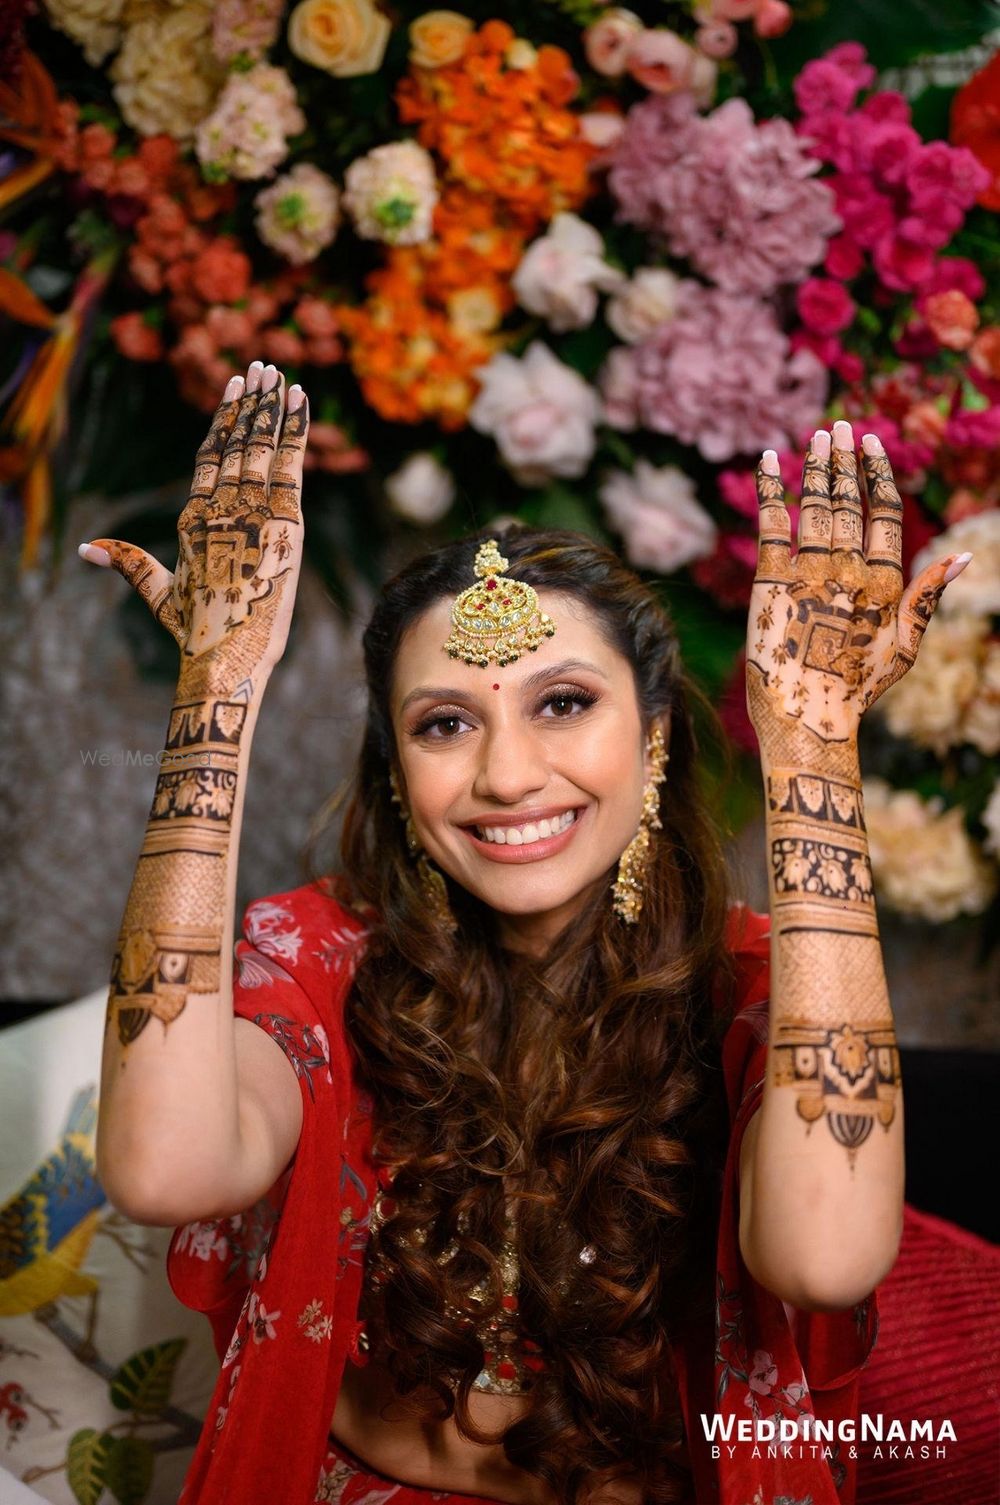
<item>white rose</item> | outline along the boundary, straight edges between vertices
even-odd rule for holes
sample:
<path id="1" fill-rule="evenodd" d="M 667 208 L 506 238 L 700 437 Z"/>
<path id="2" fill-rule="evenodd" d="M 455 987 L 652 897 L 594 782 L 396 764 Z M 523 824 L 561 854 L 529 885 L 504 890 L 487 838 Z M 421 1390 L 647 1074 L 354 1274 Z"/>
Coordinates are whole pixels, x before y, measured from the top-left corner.
<path id="1" fill-rule="evenodd" d="M 521 306 L 545 319 L 553 330 L 560 332 L 584 327 L 592 323 L 597 307 L 597 290 L 610 291 L 623 283 L 623 274 L 604 261 L 604 241 L 594 228 L 572 213 L 564 212 L 556 215 L 547 232 L 528 247 L 512 279 L 512 286 Z"/>
<path id="2" fill-rule="evenodd" d="M 915 663 L 908 673 L 887 691 L 878 706 L 894 736 L 908 738 L 942 756 L 949 747 L 970 740 L 965 731 L 965 717 L 976 696 L 982 676 L 988 644 L 990 627 L 988 619 L 963 615 L 943 616 L 938 612 L 928 625 Z"/>
<path id="3" fill-rule="evenodd" d="M 963 726 L 964 740 L 973 745 L 988 756 L 994 756 L 1000 753 L 1000 641 L 995 640 L 989 643 L 975 695 L 967 709 Z"/>
<path id="4" fill-rule="evenodd" d="M 697 501 L 694 481 L 677 467 L 669 465 L 658 469 L 640 458 L 632 475 L 622 471 L 613 471 L 598 491 L 612 526 L 623 536 L 627 557 L 634 565 L 668 574 L 695 560 L 711 554 L 715 548 L 717 533 L 716 524 Z"/>
<path id="5" fill-rule="evenodd" d="M 608 325 L 619 338 L 629 344 L 639 343 L 675 314 L 680 279 L 665 268 L 639 267 L 630 280 L 609 299 L 605 314 Z"/>
<path id="6" fill-rule="evenodd" d="M 995 868 L 980 855 L 965 829 L 963 809 L 957 806 L 945 811 L 939 797 L 925 802 L 913 790 L 894 791 L 881 779 L 869 779 L 864 782 L 864 805 L 872 868 L 879 899 L 900 913 L 940 923 L 963 913 L 978 914 L 987 908 L 998 886 Z"/>
<path id="7" fill-rule="evenodd" d="M 470 423 L 481 432 L 493 434 L 502 459 L 522 485 L 539 485 L 551 476 L 578 477 L 585 472 L 595 449 L 594 427 L 600 413 L 597 393 L 572 369 L 558 360 L 544 343 L 533 342 L 521 360 L 502 352 L 476 373 L 482 388 L 469 413 Z"/>
<path id="8" fill-rule="evenodd" d="M 1000 859 L 1000 779 L 998 779 L 981 817 L 988 833 L 984 843 L 985 850 Z"/>
<path id="9" fill-rule="evenodd" d="M 51 24 L 82 47 L 86 61 L 94 67 L 99 67 L 119 43 L 121 32 L 120 24 L 123 0 L 45 0 L 45 7 Z"/>
<path id="10" fill-rule="evenodd" d="M 224 75 L 212 52 L 210 34 L 212 11 L 206 0 L 163 12 L 151 9 L 126 26 L 122 47 L 109 69 L 115 99 L 126 123 L 143 136 L 165 133 L 180 141 L 187 141 L 211 109 Z"/>
<path id="11" fill-rule="evenodd" d="M 914 558 L 911 572 L 913 579 L 926 566 L 953 553 L 972 552 L 975 556 L 960 575 L 946 587 L 937 613 L 961 613 L 990 616 L 1000 614 L 1000 509 L 993 509 L 961 520 L 933 539 Z"/>
<path id="12" fill-rule="evenodd" d="M 401 467 L 385 479 L 385 488 L 393 510 L 399 515 L 421 525 L 432 524 L 445 515 L 454 501 L 455 489 L 452 475 L 432 453 L 425 451 L 411 454 Z"/>
<path id="13" fill-rule="evenodd" d="M 428 152 L 415 141 L 403 141 L 379 146 L 352 162 L 345 173 L 344 207 L 353 219 L 357 233 L 363 238 L 380 240 L 392 245 L 409 245 L 426 241 L 431 234 L 433 213 L 438 197 L 433 160 Z"/>

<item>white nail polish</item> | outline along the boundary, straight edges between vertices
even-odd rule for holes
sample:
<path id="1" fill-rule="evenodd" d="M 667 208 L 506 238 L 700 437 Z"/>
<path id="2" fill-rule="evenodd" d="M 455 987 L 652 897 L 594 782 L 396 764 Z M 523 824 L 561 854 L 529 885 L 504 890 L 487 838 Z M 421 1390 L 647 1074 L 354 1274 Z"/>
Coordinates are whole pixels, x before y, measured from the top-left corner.
<path id="1" fill-rule="evenodd" d="M 302 405 L 305 395 L 302 388 L 297 384 L 289 388 L 287 395 L 286 407 L 289 412 L 294 412 Z"/>
<path id="2" fill-rule="evenodd" d="M 241 376 L 233 376 L 227 384 L 224 393 L 224 401 L 230 401 L 234 400 L 242 395 L 244 388 L 244 378 Z"/>
<path id="3" fill-rule="evenodd" d="M 87 543 L 83 543 L 78 546 L 78 555 L 86 561 L 105 568 L 111 567 L 111 555 L 104 549 L 98 546 Z"/>
<path id="4" fill-rule="evenodd" d="M 262 374 L 264 369 L 263 363 L 259 361 L 255 361 L 250 364 L 247 372 L 246 383 L 246 392 L 256 392 L 260 387 Z"/>
<path id="5" fill-rule="evenodd" d="M 853 433 L 851 424 L 845 420 L 837 420 L 833 426 L 833 447 L 844 449 L 853 449 Z"/>
<path id="6" fill-rule="evenodd" d="M 862 448 L 865 453 L 872 456 L 876 456 L 884 453 L 884 448 L 880 439 L 876 434 L 869 433 L 862 436 Z"/>
<path id="7" fill-rule="evenodd" d="M 780 469 L 777 452 L 772 449 L 768 449 L 763 452 L 761 460 L 761 469 L 767 474 L 774 476 L 780 475 Z"/>
<path id="8" fill-rule="evenodd" d="M 956 557 L 949 566 L 944 576 L 944 583 L 946 584 L 952 581 L 964 570 L 973 557 L 972 552 L 964 552 Z"/>
<path id="9" fill-rule="evenodd" d="M 825 430 L 819 430 L 814 433 L 811 445 L 814 455 L 821 459 L 825 460 L 829 458 L 831 446 L 831 437 L 829 432 Z"/>
<path id="10" fill-rule="evenodd" d="M 261 388 L 264 393 L 268 392 L 274 389 L 278 382 L 279 378 L 279 374 L 276 367 L 269 365 L 264 368 L 261 380 Z"/>

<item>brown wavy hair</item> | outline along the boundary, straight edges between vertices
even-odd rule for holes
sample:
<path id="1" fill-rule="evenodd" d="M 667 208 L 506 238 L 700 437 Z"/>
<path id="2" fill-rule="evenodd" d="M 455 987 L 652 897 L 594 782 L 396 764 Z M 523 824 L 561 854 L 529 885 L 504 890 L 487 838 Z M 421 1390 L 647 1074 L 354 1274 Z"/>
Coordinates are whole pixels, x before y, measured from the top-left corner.
<path id="1" fill-rule="evenodd" d="M 683 673 L 672 623 L 654 594 L 614 553 L 582 534 L 512 526 L 501 536 L 512 577 L 580 599 L 606 640 L 631 663 L 643 725 L 669 714 L 669 764 L 640 921 L 625 926 L 602 891 L 538 960 L 502 947 L 492 910 L 447 878 L 457 930 L 453 935 L 431 921 L 388 782 L 396 751 L 388 697 L 401 636 L 429 606 L 469 584 L 476 548 L 495 528 L 448 544 L 409 564 L 384 586 L 363 639 L 369 705 L 363 743 L 345 812 L 335 893 L 370 919 L 369 945 L 346 1004 L 346 1025 L 360 1079 L 373 1098 L 375 1161 L 398 1167 L 392 1191 L 396 1212 L 378 1236 L 392 1275 L 376 1293 L 368 1329 L 401 1397 L 426 1421 L 455 1417 L 460 1433 L 480 1443 L 501 1443 L 508 1461 L 543 1479 L 569 1505 L 593 1486 L 626 1476 L 642 1484 L 642 1498 L 658 1505 L 691 1497 L 690 1476 L 676 1458 L 682 1427 L 670 1346 L 686 1323 L 709 1317 L 725 1117 L 719 1064 L 720 1008 L 729 972 L 724 936 L 728 883 L 717 828 L 703 791 L 691 706 L 698 694 Z M 469 1392 L 485 1358 L 472 1326 L 500 1310 L 504 1197 L 519 1199 L 520 1322 L 546 1353 L 547 1366 L 525 1397 L 526 1412 L 498 1434 L 477 1428 L 469 1412 Z M 469 1299 L 470 1289 L 485 1279 L 493 1296 L 486 1306 Z M 435 1258 L 453 1241 L 459 1251 L 443 1266 Z M 598 1256 L 588 1267 L 577 1256 L 588 1243 Z M 530 1059 L 530 1087 L 520 1084 L 521 1065 Z"/>

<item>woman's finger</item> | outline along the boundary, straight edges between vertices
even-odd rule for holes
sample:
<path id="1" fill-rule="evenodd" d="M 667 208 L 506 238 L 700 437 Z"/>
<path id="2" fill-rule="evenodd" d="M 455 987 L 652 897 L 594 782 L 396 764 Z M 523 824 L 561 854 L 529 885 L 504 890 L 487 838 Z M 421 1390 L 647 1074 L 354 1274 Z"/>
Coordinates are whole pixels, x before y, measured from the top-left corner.
<path id="1" fill-rule="evenodd" d="M 834 576 L 844 585 L 860 584 L 863 578 L 864 557 L 863 550 L 864 516 L 859 485 L 858 468 L 851 425 L 843 420 L 838 420 L 833 427 L 831 462 L 832 474 L 831 499 L 832 513 L 831 554 Z"/>
<path id="2" fill-rule="evenodd" d="M 197 454 L 193 481 L 185 513 L 197 510 L 213 495 L 222 457 L 236 421 L 245 386 L 245 379 L 241 376 L 233 376 L 228 383 L 207 435 Z"/>
<path id="3" fill-rule="evenodd" d="M 868 493 L 869 513 L 865 555 L 872 577 L 872 593 L 880 600 L 891 604 L 900 601 L 903 591 L 902 548 L 902 502 L 895 484 L 890 463 L 878 435 L 866 434 L 862 440 L 862 457 Z"/>
<path id="4" fill-rule="evenodd" d="M 784 499 L 784 491 L 777 454 L 774 450 L 765 450 L 755 474 L 759 509 L 757 580 L 765 582 L 785 582 L 793 578 L 790 557 L 790 519 Z"/>
<path id="5" fill-rule="evenodd" d="M 238 405 L 236 416 L 220 461 L 213 498 L 222 509 L 235 502 L 242 473 L 246 448 L 256 415 L 261 395 L 262 382 L 265 375 L 275 371 L 274 367 L 264 367 L 259 361 L 252 363 L 248 370 L 244 394 Z"/>
<path id="6" fill-rule="evenodd" d="M 174 575 L 151 555 L 136 546 L 114 539 L 100 538 L 79 546 L 80 557 L 118 571 L 146 603 L 153 615 L 172 635 L 179 644 L 183 645 L 183 630 L 173 599 Z M 99 557 L 102 552 L 106 556 L 107 564 Z"/>
<path id="7" fill-rule="evenodd" d="M 949 556 L 926 567 L 910 584 L 903 593 L 899 605 L 897 654 L 909 666 L 915 660 L 923 636 L 947 585 L 963 571 L 973 557 L 971 553 Z"/>
<path id="8" fill-rule="evenodd" d="M 831 440 L 828 430 L 818 430 L 813 436 L 805 458 L 799 523 L 797 560 L 801 561 L 800 573 L 824 579 L 830 574 L 829 562 L 832 518 L 830 493 L 831 483 L 831 469 L 830 462 Z"/>
<path id="9" fill-rule="evenodd" d="M 277 368 L 269 367 L 265 371 L 262 385 L 263 389 L 245 449 L 240 484 L 241 501 L 257 509 L 266 505 L 268 480 L 274 462 L 284 403 L 284 380 Z"/>
<path id="10" fill-rule="evenodd" d="M 288 390 L 284 422 L 270 477 L 269 496 L 270 507 L 274 515 L 301 520 L 300 501 L 304 455 L 308 436 L 309 408 L 307 396 L 297 384 Z"/>

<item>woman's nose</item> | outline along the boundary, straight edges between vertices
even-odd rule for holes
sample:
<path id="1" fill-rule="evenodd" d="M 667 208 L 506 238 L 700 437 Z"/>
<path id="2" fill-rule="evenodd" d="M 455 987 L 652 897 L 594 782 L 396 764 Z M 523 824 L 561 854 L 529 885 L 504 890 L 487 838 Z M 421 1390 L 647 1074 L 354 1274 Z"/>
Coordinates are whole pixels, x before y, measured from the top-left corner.
<path id="1" fill-rule="evenodd" d="M 482 739 L 473 791 L 477 798 L 513 805 L 544 787 L 549 777 L 548 761 L 542 739 L 529 728 L 515 721 L 490 730 Z"/>

